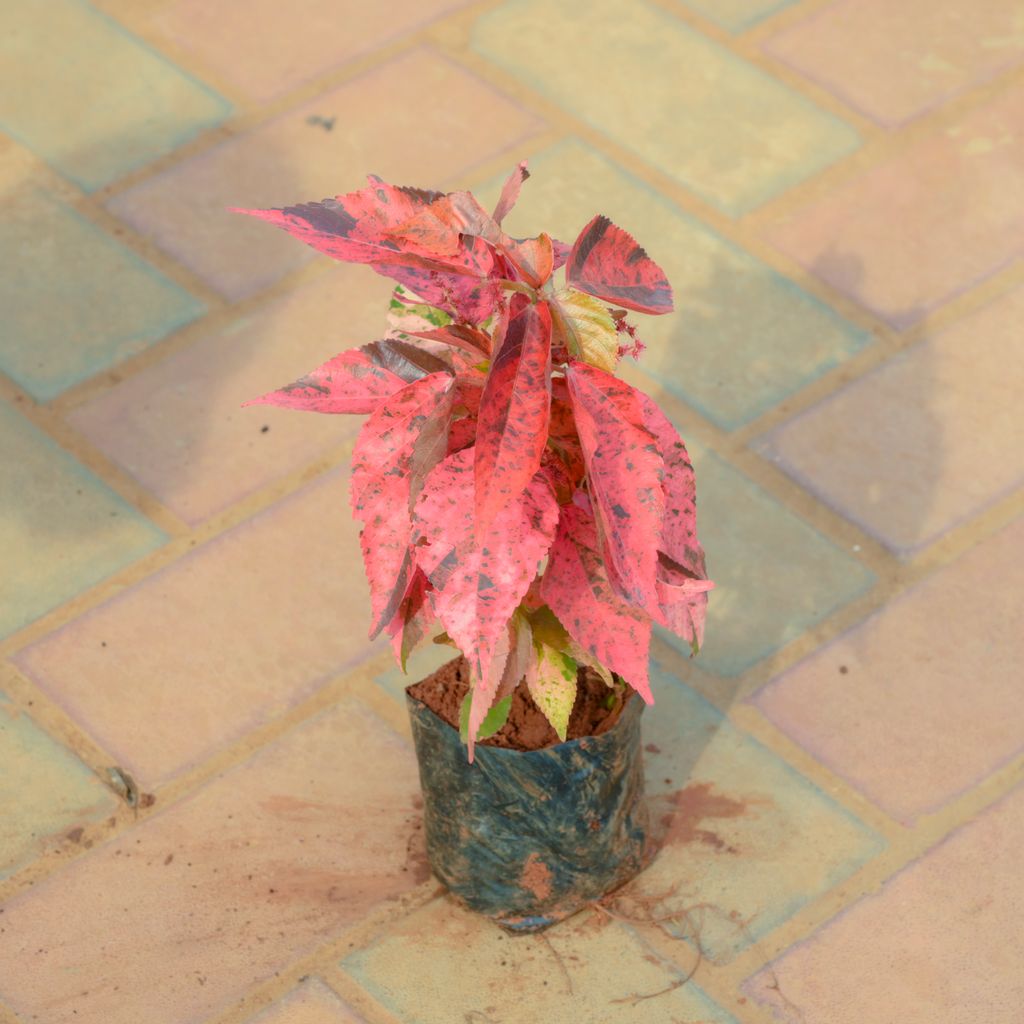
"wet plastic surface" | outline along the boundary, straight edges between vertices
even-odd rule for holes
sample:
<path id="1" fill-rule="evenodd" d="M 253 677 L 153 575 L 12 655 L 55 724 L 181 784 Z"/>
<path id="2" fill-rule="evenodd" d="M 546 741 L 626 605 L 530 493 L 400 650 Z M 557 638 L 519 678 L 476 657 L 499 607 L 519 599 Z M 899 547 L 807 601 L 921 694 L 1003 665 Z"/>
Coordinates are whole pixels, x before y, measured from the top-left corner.
<path id="1" fill-rule="evenodd" d="M 474 763 L 469 765 L 459 732 L 406 692 L 424 799 L 425 832 L 428 858 L 435 875 L 465 907 L 487 916 L 508 931 L 536 932 L 564 919 L 632 878 L 646 866 L 648 812 L 643 796 L 643 770 L 640 724 L 644 703 L 638 698 L 628 700 L 617 723 L 601 736 L 582 737 L 536 751 L 521 751 L 477 744 Z"/>

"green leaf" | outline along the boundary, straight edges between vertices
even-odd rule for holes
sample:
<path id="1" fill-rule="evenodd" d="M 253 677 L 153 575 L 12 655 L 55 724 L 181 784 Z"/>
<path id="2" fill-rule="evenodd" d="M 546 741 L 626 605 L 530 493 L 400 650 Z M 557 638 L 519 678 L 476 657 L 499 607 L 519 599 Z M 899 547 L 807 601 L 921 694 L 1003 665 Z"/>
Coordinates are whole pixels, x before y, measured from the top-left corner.
<path id="1" fill-rule="evenodd" d="M 403 332 L 408 332 L 446 326 L 452 322 L 452 318 L 442 310 L 423 302 L 400 285 L 397 285 L 390 298 L 388 321 L 394 329 Z"/>
<path id="2" fill-rule="evenodd" d="M 608 309 L 599 299 L 571 288 L 564 288 L 554 293 L 551 302 L 557 305 L 560 316 L 555 318 L 556 330 L 563 329 L 566 336 L 563 341 L 570 353 L 577 354 L 586 362 L 610 373 L 614 373 L 618 360 L 618 332 L 616 324 Z"/>
<path id="3" fill-rule="evenodd" d="M 489 738 L 498 732 L 507 721 L 510 711 L 512 699 L 512 694 L 498 701 L 491 707 L 479 729 L 476 739 L 478 741 Z M 460 711 L 460 737 L 464 743 L 468 741 L 468 723 L 472 694 L 472 689 L 466 695 L 462 703 Z"/>
<path id="4" fill-rule="evenodd" d="M 577 694 L 577 662 L 562 651 L 544 644 L 535 642 L 536 660 L 527 676 L 527 684 L 532 698 L 552 726 L 561 741 L 566 741 L 568 723 Z"/>
<path id="5" fill-rule="evenodd" d="M 548 606 L 544 605 L 530 613 L 530 624 L 535 642 L 554 648 L 567 651 L 572 641 L 567 631 Z"/>

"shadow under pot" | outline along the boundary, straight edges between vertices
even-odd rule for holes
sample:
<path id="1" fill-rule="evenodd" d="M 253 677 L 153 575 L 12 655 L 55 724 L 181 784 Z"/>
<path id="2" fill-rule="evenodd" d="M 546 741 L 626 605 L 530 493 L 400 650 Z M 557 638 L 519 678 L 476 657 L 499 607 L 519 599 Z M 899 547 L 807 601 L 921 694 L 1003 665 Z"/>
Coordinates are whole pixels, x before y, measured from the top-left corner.
<path id="1" fill-rule="evenodd" d="M 565 742 L 561 742 L 522 684 L 515 691 L 508 721 L 497 734 L 476 744 L 472 765 L 456 724 L 462 700 L 468 689 L 468 670 L 461 656 L 405 690 L 423 793 L 427 857 L 433 872 L 460 904 L 487 917 L 509 932 L 535 932 L 561 921 L 634 878 L 650 862 L 648 811 L 643 796 L 643 768 L 640 725 L 644 703 L 630 688 L 608 708 L 605 698 L 616 693 L 589 669 L 580 669 L 577 695 Z M 541 749 L 516 749 L 524 741 Z"/>

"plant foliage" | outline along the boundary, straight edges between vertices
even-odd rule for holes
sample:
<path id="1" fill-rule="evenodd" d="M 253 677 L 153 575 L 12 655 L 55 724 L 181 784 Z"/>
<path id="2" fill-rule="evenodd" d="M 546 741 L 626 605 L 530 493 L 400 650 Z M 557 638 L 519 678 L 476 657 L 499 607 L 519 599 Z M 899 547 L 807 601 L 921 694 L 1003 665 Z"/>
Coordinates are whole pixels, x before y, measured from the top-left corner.
<path id="1" fill-rule="evenodd" d="M 396 281 L 386 337 L 337 355 L 295 382 L 250 401 L 315 412 L 368 414 L 354 450 L 351 493 L 372 600 L 371 637 L 386 631 L 403 668 L 412 647 L 436 634 L 466 655 L 473 684 L 463 707 L 462 730 L 472 763 L 474 743 L 500 728 L 520 682 L 564 741 L 581 665 L 591 666 L 611 684 L 617 676 L 653 704 L 647 667 L 652 622 L 676 632 L 696 652 L 702 640 L 709 582 L 697 536 L 694 474 L 684 443 L 651 399 L 614 375 L 620 359 L 642 349 L 626 310 L 660 315 L 673 310 L 672 291 L 661 269 L 624 229 L 597 215 L 570 247 L 550 237 L 512 238 L 500 226 L 529 174 L 523 162 L 511 175 L 492 214 L 467 191 L 444 193 L 390 185 L 371 175 L 367 187 L 337 198 L 273 210 L 239 210 L 273 223 L 336 260 L 362 263 Z M 556 287 L 552 275 L 564 265 L 564 285 Z"/>

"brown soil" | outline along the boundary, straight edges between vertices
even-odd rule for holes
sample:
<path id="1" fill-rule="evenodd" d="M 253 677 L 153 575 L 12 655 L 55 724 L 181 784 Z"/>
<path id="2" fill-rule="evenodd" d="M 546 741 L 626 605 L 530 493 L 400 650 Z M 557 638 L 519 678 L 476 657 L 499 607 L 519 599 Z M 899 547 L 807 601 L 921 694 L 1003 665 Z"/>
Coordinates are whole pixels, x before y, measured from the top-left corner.
<path id="1" fill-rule="evenodd" d="M 526 751 L 542 749 L 561 742 L 555 731 L 531 698 L 525 682 L 521 682 L 513 692 L 510 716 L 500 731 L 479 744 Z M 627 700 L 632 699 L 634 691 L 627 688 L 624 698 L 617 701 L 610 710 L 603 704 L 608 694 L 614 693 L 592 669 L 582 668 L 578 672 L 577 695 L 570 717 L 566 740 L 601 734 L 615 725 Z M 407 693 L 426 704 L 436 715 L 458 730 L 461 704 L 469 688 L 469 671 L 464 657 L 460 656 L 419 682 L 407 687 Z"/>

